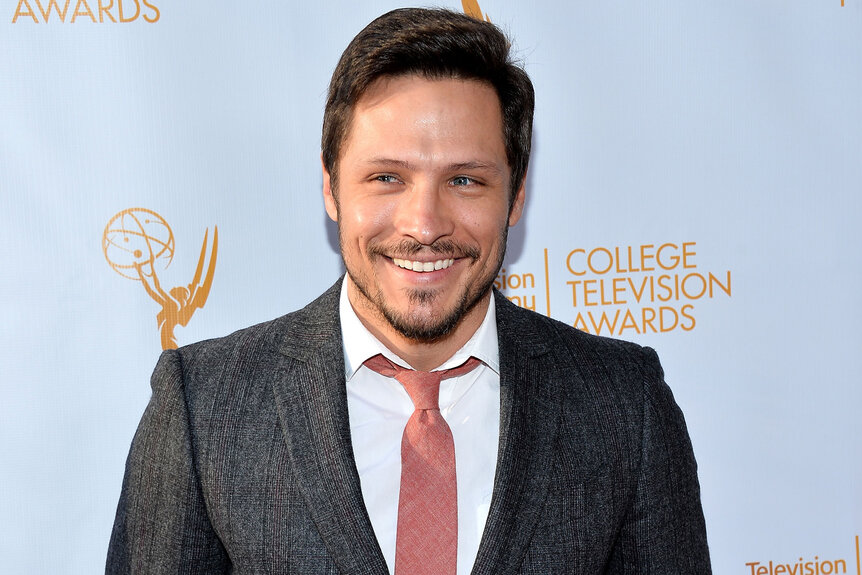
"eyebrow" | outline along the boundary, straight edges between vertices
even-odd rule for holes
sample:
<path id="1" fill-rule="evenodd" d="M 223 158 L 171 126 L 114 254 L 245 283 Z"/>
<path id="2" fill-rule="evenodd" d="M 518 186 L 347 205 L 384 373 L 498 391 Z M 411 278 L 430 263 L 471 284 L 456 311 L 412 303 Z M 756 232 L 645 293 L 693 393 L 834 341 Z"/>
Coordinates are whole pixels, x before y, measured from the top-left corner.
<path id="1" fill-rule="evenodd" d="M 444 167 L 444 171 L 451 172 L 456 172 L 464 170 L 478 170 L 489 171 L 498 174 L 503 173 L 504 170 L 500 168 L 498 164 L 479 161 L 469 161 L 450 164 Z M 409 161 L 383 157 L 375 157 L 367 160 L 363 163 L 374 166 L 398 168 L 409 170 L 415 170 L 416 166 Z"/>

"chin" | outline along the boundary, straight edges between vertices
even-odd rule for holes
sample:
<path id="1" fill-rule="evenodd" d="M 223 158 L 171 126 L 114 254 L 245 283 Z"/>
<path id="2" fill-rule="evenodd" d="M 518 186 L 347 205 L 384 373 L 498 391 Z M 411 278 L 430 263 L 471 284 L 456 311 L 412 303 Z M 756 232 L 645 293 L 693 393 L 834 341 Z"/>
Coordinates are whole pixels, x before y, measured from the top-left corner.
<path id="1" fill-rule="evenodd" d="M 464 318 L 482 299 L 488 290 L 477 295 L 463 294 L 451 309 L 446 314 L 439 314 L 429 310 L 412 310 L 405 313 L 399 313 L 385 305 L 380 307 L 384 317 L 392 328 L 405 338 L 422 343 L 432 343 L 445 338 L 455 330 Z M 409 294 L 410 307 L 419 306 L 426 308 L 432 306 L 436 295 L 432 290 L 415 290 Z"/>

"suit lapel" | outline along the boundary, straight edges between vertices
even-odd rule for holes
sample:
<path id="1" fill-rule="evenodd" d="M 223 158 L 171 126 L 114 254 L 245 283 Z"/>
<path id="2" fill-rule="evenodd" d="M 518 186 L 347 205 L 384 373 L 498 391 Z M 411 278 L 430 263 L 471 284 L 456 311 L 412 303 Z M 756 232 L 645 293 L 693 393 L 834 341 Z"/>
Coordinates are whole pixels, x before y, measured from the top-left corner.
<path id="1" fill-rule="evenodd" d="M 275 398 L 295 478 L 323 541 L 342 573 L 387 575 L 387 568 L 365 508 L 351 443 L 347 405 L 344 364 L 338 308 L 340 281 L 317 300 L 291 317 L 293 321 L 287 328 L 281 351 L 287 359 L 275 385 Z"/>
<path id="2" fill-rule="evenodd" d="M 280 351 L 286 356 L 275 385 L 275 398 L 294 473 L 306 503 L 326 547 L 342 573 L 386 575 L 388 571 L 366 511 L 351 445 L 338 306 L 340 281 L 311 305 L 292 316 Z M 552 329 L 540 333 L 539 322 L 529 320 L 501 294 L 495 293 L 501 376 L 501 411 L 499 453 L 490 509 L 472 575 L 498 575 L 516 573 L 540 518 L 546 498 L 555 445 L 559 431 L 560 373 L 554 362 Z"/>
<path id="3" fill-rule="evenodd" d="M 499 292 L 495 294 L 499 341 L 501 399 L 500 441 L 494 487 L 490 510 L 472 573 L 476 575 L 516 573 L 540 517 L 547 493 L 554 448 L 559 425 L 559 387 L 548 335 L 537 331 L 538 322 L 522 320 L 523 316 Z"/>

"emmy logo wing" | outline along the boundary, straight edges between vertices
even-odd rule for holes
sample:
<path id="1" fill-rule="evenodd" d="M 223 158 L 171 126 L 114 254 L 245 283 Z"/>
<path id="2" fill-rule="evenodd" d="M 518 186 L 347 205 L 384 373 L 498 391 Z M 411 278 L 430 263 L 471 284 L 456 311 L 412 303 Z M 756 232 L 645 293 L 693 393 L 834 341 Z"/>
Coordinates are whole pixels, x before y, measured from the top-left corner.
<path id="1" fill-rule="evenodd" d="M 218 227 L 215 225 L 211 257 L 210 257 L 206 275 L 201 283 L 201 277 L 206 257 L 208 238 L 208 229 L 206 230 L 197 267 L 192 282 L 188 285 L 189 297 L 187 303 L 179 310 L 179 322 L 182 326 L 186 326 L 195 311 L 200 308 L 204 307 L 210 291 L 214 276 L 217 258 L 218 242 Z"/>
<path id="2" fill-rule="evenodd" d="M 462 0 L 462 6 L 465 14 L 477 20 L 491 22 L 487 15 L 483 15 L 482 11 L 478 2 L 478 0 Z"/>

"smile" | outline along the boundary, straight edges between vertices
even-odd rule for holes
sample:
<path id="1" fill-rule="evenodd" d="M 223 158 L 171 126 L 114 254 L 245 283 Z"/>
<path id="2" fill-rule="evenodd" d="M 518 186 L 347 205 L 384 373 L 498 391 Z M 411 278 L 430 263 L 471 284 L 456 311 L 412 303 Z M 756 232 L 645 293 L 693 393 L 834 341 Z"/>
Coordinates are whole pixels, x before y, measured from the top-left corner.
<path id="1" fill-rule="evenodd" d="M 455 260 L 453 259 L 444 259 L 431 262 L 424 262 L 393 258 L 393 262 L 399 267 L 417 272 L 429 272 L 447 268 L 453 264 Z"/>

